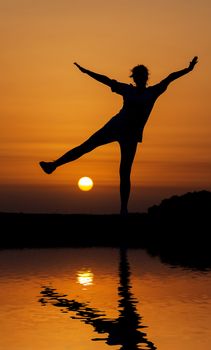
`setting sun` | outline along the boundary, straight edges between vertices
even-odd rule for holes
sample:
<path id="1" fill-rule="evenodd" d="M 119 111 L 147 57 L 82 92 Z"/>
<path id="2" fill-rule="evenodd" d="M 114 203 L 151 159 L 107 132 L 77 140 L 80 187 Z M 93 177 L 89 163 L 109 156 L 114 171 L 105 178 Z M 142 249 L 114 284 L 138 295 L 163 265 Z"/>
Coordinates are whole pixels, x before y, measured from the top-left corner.
<path id="1" fill-rule="evenodd" d="M 87 177 L 83 177 L 81 178 L 80 178 L 78 182 L 78 186 L 80 189 L 80 190 L 84 191 L 88 191 L 92 189 L 93 185 L 93 180 L 91 178 Z"/>

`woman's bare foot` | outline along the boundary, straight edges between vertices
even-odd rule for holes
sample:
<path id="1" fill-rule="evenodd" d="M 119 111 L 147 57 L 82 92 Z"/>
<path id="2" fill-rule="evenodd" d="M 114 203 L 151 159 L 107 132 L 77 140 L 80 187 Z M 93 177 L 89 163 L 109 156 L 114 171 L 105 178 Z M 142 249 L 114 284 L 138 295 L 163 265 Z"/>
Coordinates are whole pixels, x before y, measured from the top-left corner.
<path id="1" fill-rule="evenodd" d="M 53 162 L 47 162 L 41 161 L 39 164 L 42 169 L 45 173 L 50 174 L 56 169 L 55 163 Z"/>

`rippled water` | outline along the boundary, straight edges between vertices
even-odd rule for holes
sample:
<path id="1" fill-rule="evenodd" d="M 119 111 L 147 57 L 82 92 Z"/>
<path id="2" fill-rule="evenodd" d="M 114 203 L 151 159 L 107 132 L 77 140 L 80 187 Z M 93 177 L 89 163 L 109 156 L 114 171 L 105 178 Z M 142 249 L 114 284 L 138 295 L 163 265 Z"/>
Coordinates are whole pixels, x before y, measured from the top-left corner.
<path id="1" fill-rule="evenodd" d="M 209 349 L 211 342 L 211 271 L 198 271 L 165 265 L 157 258 L 150 257 L 144 250 L 126 249 L 92 248 L 75 249 L 46 249 L 6 250 L 0 251 L 0 349 L 17 350 L 56 350 L 109 349 L 112 345 L 112 349 L 132 350 L 139 349 L 182 350 L 194 350 Z"/>

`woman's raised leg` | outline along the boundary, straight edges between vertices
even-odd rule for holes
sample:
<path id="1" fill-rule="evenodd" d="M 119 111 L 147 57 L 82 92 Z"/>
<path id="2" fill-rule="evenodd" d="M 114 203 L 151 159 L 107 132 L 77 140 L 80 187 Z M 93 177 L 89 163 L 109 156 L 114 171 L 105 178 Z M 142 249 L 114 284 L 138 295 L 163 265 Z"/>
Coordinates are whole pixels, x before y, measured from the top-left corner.
<path id="1" fill-rule="evenodd" d="M 80 145 L 70 150 L 54 161 L 50 162 L 46 162 L 42 161 L 39 163 L 41 167 L 45 173 L 50 174 L 58 167 L 62 165 L 73 161 L 79 158 L 85 154 L 91 151 L 97 147 L 108 143 L 114 141 L 105 131 L 103 128 L 102 128 L 95 133 L 83 143 Z"/>

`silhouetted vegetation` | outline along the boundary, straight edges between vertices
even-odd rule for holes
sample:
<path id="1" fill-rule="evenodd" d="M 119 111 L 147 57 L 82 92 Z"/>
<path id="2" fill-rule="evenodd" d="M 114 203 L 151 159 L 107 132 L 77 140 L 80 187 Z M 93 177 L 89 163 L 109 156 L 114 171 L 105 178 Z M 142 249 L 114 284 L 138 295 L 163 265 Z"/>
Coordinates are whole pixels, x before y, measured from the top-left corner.
<path id="1" fill-rule="evenodd" d="M 148 249 L 151 254 L 159 254 L 162 260 L 174 264 L 180 263 L 185 266 L 195 266 L 197 261 L 197 267 L 211 266 L 210 244 L 209 246 L 211 227 L 210 223 L 211 209 L 211 192 L 203 190 L 205 191 L 191 192 L 187 193 L 181 196 L 172 196 L 171 198 L 163 200 L 160 205 L 156 205 L 148 209 L 148 227 L 150 230 L 150 244 L 147 245 Z"/>

